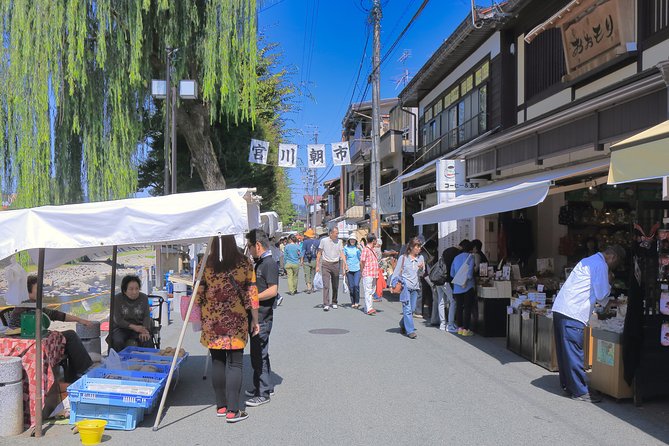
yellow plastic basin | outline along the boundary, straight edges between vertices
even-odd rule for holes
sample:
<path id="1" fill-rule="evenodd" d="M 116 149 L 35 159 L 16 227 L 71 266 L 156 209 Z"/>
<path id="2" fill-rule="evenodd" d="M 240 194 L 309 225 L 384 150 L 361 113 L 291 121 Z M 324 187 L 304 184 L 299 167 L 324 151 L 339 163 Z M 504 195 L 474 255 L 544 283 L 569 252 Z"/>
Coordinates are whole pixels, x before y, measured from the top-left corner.
<path id="1" fill-rule="evenodd" d="M 88 419 L 74 423 L 78 428 L 80 434 L 80 438 L 83 445 L 95 445 L 100 444 L 107 421 L 94 419 Z"/>

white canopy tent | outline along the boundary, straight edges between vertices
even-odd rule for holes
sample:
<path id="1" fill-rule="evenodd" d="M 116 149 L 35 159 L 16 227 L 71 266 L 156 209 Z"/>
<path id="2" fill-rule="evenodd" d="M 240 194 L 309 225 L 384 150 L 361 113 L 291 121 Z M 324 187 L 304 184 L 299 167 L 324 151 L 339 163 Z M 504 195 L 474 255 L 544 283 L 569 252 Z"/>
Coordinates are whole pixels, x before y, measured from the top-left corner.
<path id="1" fill-rule="evenodd" d="M 36 307 L 36 351 L 37 389 L 42 388 L 41 316 L 42 306 L 42 285 L 45 266 L 51 268 L 81 256 L 112 248 L 114 265 L 116 261 L 116 249 L 120 246 L 181 243 L 209 240 L 212 236 L 240 234 L 260 226 L 259 197 L 254 196 L 255 189 L 232 189 L 228 190 L 188 193 L 165 196 L 57 206 L 49 206 L 0 212 L 0 228 L 4 236 L 0 243 L 0 261 L 22 251 L 28 251 L 38 264 L 38 289 Z M 175 354 L 154 428 L 158 425 L 177 359 Z M 41 410 L 36 410 L 36 435 L 41 437 L 42 429 Z M 184 323 L 176 350 L 180 349 L 186 327 Z M 36 406 L 42 407 L 42 393 L 37 391 Z M 197 291 L 194 291 L 186 319 L 190 314 Z M 112 274 L 112 298 L 115 291 L 115 274 Z"/>
<path id="2" fill-rule="evenodd" d="M 274 236 L 279 229 L 279 215 L 275 212 L 271 211 L 269 212 L 264 212 L 260 214 L 261 223 L 261 227 L 267 234 L 270 238 Z"/>

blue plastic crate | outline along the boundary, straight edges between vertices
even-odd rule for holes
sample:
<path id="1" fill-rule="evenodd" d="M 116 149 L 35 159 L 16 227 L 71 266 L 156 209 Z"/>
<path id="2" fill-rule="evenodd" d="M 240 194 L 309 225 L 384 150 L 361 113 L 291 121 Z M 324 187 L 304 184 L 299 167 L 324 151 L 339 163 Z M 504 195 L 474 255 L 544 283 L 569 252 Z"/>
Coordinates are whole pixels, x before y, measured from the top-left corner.
<path id="1" fill-rule="evenodd" d="M 111 374 L 118 376 L 127 381 L 131 381 L 150 382 L 159 384 L 162 387 L 165 383 L 167 377 L 167 373 L 159 373 L 139 371 L 129 370 L 115 370 L 103 368 L 96 368 L 88 371 L 85 375 L 91 378 L 97 378 L 108 379 L 107 376 Z"/>
<path id="2" fill-rule="evenodd" d="M 106 429 L 125 430 L 134 430 L 137 426 L 144 418 L 144 409 L 140 408 L 126 407 L 98 404 L 85 403 L 70 401 L 70 424 L 87 419 L 99 419 L 107 421 Z"/>
<path id="3" fill-rule="evenodd" d="M 151 407 L 162 390 L 162 386 L 156 383 L 148 383 L 135 381 L 117 380 L 110 380 L 98 378 L 90 378 L 85 375 L 67 388 L 70 401 L 106 405 L 141 408 L 146 409 Z M 124 385 L 144 387 L 147 389 L 147 395 L 142 395 L 129 394 L 121 392 L 107 391 L 90 388 L 95 385 L 100 385 L 113 386 Z"/>

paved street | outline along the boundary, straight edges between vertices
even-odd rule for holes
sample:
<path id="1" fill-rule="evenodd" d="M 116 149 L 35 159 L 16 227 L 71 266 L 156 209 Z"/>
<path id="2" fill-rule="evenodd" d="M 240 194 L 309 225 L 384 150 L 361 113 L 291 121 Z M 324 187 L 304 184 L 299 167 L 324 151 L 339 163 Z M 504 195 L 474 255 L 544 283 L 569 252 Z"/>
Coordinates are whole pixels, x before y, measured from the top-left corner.
<path id="1" fill-rule="evenodd" d="M 202 380 L 206 352 L 199 344 L 198 335 L 188 330 L 185 346 L 193 355 L 184 367 L 178 387 L 168 397 L 168 407 L 159 431 L 151 431 L 154 417 L 148 417 L 136 431 L 106 431 L 105 445 L 137 444 L 204 445 L 215 444 L 312 445 L 403 444 L 516 445 L 520 444 L 639 445 L 663 444 L 669 440 L 669 404 L 665 402 L 651 403 L 638 410 L 629 401 L 618 403 L 608 398 L 600 406 L 576 402 L 562 396 L 556 376 L 506 350 L 501 339 L 462 338 L 419 323 L 418 339 L 412 340 L 398 334 L 400 303 L 385 301 L 378 305 L 379 314 L 373 318 L 346 307 L 325 313 L 319 308 L 321 294 L 285 296 L 284 304 L 277 310 L 271 344 L 272 363 L 277 381 L 276 394 L 270 404 L 248 409 L 251 418 L 233 426 L 216 417 L 211 382 Z M 3 444 L 76 445 L 80 440 L 65 426 L 53 426 L 41 441 L 25 438 L 5 440 Z M 165 329 L 164 346 L 175 345 L 180 324 L 176 323 Z M 313 334 L 309 331 L 327 328 L 346 330 L 344 334 Z M 250 382 L 250 363 L 245 356 L 245 382 Z M 286 291 L 286 281 L 282 278 L 281 289 Z M 349 301 L 345 295 L 339 303 Z"/>

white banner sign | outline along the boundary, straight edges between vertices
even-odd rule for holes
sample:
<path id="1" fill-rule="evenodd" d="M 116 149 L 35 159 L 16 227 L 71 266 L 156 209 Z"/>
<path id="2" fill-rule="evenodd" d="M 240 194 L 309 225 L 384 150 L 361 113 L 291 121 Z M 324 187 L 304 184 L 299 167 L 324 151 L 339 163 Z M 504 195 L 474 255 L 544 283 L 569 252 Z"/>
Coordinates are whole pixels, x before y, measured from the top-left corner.
<path id="1" fill-rule="evenodd" d="M 379 187 L 377 194 L 379 209 L 379 214 L 383 215 L 400 213 L 402 208 L 402 183 L 399 181 L 394 181 L 390 183 Z"/>
<path id="2" fill-rule="evenodd" d="M 295 144 L 279 144 L 278 151 L 278 166 L 283 167 L 287 167 L 292 168 L 296 167 L 297 163 L 297 154 L 298 146 Z"/>
<path id="3" fill-rule="evenodd" d="M 350 165 L 351 163 L 349 145 L 348 141 L 344 141 L 331 144 L 332 152 L 333 164 L 339 166 L 344 165 Z"/>
<path id="4" fill-rule="evenodd" d="M 265 141 L 258 140 L 252 139 L 251 141 L 249 157 L 249 162 L 254 163 L 266 165 L 268 160 L 269 146 L 269 142 Z"/>
<path id="5" fill-rule="evenodd" d="M 325 151 L 325 144 L 312 144 L 307 146 L 308 166 L 310 168 L 326 168 Z"/>
<path id="6" fill-rule="evenodd" d="M 437 166 L 437 192 L 454 192 L 467 189 L 465 173 L 465 164 L 464 160 L 447 160 L 443 159 L 438 161 Z"/>

